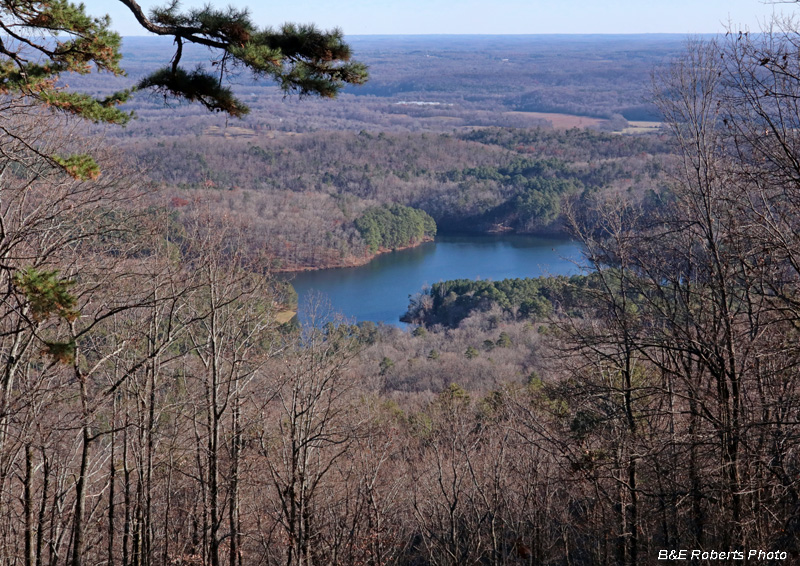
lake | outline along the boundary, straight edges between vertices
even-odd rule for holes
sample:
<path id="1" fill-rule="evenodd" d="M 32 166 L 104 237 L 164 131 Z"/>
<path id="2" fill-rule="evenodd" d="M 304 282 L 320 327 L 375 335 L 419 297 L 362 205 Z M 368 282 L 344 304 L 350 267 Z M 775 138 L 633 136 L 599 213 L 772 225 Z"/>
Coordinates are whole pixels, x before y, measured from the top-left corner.
<path id="1" fill-rule="evenodd" d="M 309 301 L 318 296 L 329 302 L 333 310 L 353 322 L 369 321 L 400 325 L 399 317 L 406 311 L 409 296 L 418 293 L 423 287 L 440 281 L 463 278 L 499 280 L 509 278 L 537 277 L 543 275 L 571 275 L 579 272 L 578 264 L 581 259 L 581 248 L 575 241 L 516 235 L 500 236 L 445 236 L 411 249 L 397 251 L 380 255 L 363 267 L 328 269 L 295 273 L 291 281 L 299 296 L 299 317 L 301 322 L 307 322 Z"/>

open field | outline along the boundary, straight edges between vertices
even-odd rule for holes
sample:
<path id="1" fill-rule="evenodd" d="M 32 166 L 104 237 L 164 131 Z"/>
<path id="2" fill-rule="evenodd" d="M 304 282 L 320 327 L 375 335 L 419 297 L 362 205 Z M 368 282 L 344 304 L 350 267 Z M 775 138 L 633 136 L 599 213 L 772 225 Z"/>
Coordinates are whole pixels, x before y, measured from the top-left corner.
<path id="1" fill-rule="evenodd" d="M 622 134 L 632 134 L 655 133 L 663 126 L 663 122 L 651 121 L 629 121 L 629 127 L 622 130 Z"/>
<path id="2" fill-rule="evenodd" d="M 253 130 L 248 128 L 233 126 L 228 126 L 222 127 L 214 125 L 208 127 L 203 130 L 203 135 L 221 136 L 227 138 L 237 137 L 242 138 L 252 138 L 256 137 L 256 132 Z"/>
<path id="3" fill-rule="evenodd" d="M 585 128 L 601 126 L 609 121 L 605 119 L 561 113 L 536 112 L 518 111 L 512 111 L 503 113 L 508 116 L 517 116 L 527 118 L 539 119 L 549 121 L 555 129 Z"/>

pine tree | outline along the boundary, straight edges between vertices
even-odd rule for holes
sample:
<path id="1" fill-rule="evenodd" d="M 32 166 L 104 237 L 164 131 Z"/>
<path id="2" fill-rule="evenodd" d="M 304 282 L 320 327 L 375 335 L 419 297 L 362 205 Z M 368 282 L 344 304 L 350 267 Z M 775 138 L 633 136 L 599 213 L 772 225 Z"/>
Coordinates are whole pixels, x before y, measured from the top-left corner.
<path id="1" fill-rule="evenodd" d="M 121 63 L 121 37 L 111 29 L 109 16 L 95 17 L 87 14 L 84 5 L 64 0 L 0 0 L 0 95 L 20 94 L 52 110 L 72 114 L 97 123 L 125 124 L 132 115 L 118 108 L 137 89 L 151 89 L 167 96 L 199 103 L 210 110 L 241 118 L 249 109 L 233 95 L 225 80 L 232 71 L 250 71 L 255 77 L 275 80 L 286 93 L 333 97 L 347 84 L 362 84 L 367 78 L 366 66 L 351 60 L 351 51 L 339 29 L 321 31 L 312 25 L 284 24 L 279 30 L 257 28 L 246 9 L 205 7 L 182 11 L 178 0 L 171 0 L 166 6 L 154 9 L 147 15 L 135 0 L 118 0 L 130 10 L 143 28 L 154 34 L 174 38 L 175 51 L 167 65 L 152 72 L 133 88 L 101 98 L 63 88 L 57 80 L 64 73 L 106 72 L 115 75 L 125 75 Z M 213 73 L 201 68 L 188 71 L 181 66 L 184 44 L 196 44 L 210 48 Z M 50 157 L 52 164 L 79 178 L 95 176 L 99 173 L 83 155 Z"/>

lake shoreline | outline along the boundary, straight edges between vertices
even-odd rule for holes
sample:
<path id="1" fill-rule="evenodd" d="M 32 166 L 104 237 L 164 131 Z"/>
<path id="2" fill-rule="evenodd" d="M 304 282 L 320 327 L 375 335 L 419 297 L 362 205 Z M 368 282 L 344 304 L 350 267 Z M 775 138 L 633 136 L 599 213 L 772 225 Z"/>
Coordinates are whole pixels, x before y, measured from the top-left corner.
<path id="1" fill-rule="evenodd" d="M 494 280 L 577 274 L 581 253 L 580 244 L 567 238 L 546 238 L 520 234 L 480 235 L 471 234 L 462 236 L 439 235 L 435 240 L 392 253 L 380 254 L 367 264 L 353 267 L 301 271 L 283 275 L 297 291 L 301 312 L 305 298 L 322 295 L 329 301 L 332 311 L 337 312 L 354 321 L 368 321 L 398 325 L 400 316 L 407 311 L 409 297 L 419 292 L 423 287 L 443 280 L 462 279 L 490 279 Z M 302 311 L 299 316 L 303 323 Z"/>
<path id="2" fill-rule="evenodd" d="M 427 236 L 421 240 L 405 246 L 390 248 L 379 248 L 375 253 L 366 255 L 361 257 L 352 256 L 346 261 L 336 263 L 317 266 L 307 266 L 295 268 L 281 268 L 272 270 L 272 273 L 280 274 L 299 273 L 332 269 L 338 269 L 360 267 L 368 264 L 375 259 L 382 255 L 394 252 L 412 249 L 429 242 L 435 241 L 435 238 Z"/>
<path id="3" fill-rule="evenodd" d="M 562 240 L 570 239 L 570 233 L 561 225 L 548 229 L 543 229 L 532 232 L 520 232 L 500 230 L 492 231 L 459 231 L 451 230 L 441 231 L 434 237 L 426 236 L 421 240 L 405 246 L 390 248 L 379 248 L 377 252 L 358 257 L 353 256 L 330 263 L 325 263 L 315 266 L 308 266 L 272 269 L 272 273 L 281 274 L 301 273 L 332 269 L 341 269 L 361 267 L 384 255 L 392 253 L 416 248 L 427 243 L 434 242 L 438 239 L 453 237 L 483 238 L 499 240 L 510 237 L 530 237 Z"/>

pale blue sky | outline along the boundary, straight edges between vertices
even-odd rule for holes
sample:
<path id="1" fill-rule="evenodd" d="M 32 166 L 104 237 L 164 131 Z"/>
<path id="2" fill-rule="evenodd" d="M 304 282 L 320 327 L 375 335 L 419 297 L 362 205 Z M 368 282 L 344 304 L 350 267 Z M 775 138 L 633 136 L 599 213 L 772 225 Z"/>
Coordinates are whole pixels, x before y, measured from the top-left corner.
<path id="1" fill-rule="evenodd" d="M 323 28 L 340 27 L 348 34 L 529 34 L 555 33 L 710 33 L 723 31 L 728 22 L 756 31 L 773 14 L 800 12 L 800 8 L 785 4 L 769 4 L 761 0 L 492 0 L 338 0 L 213 0 L 220 6 L 250 7 L 254 21 L 261 26 L 276 25 L 285 22 L 314 23 Z M 124 7 L 115 0 L 83 0 L 91 14 L 107 13 L 112 16 L 114 27 L 124 35 L 143 35 L 142 31 Z M 140 4 L 146 8 L 163 5 L 163 1 L 142 0 Z M 184 0 L 183 6 L 201 6 L 209 0 Z"/>

